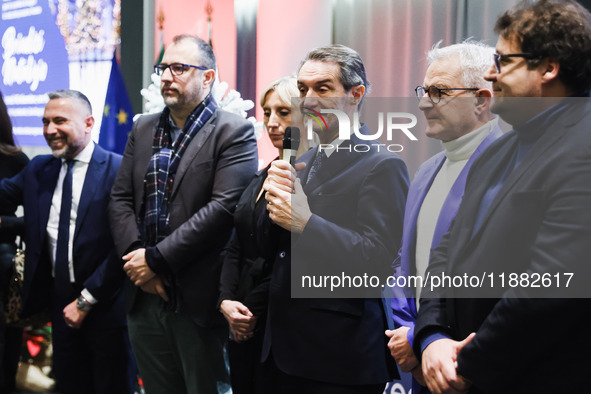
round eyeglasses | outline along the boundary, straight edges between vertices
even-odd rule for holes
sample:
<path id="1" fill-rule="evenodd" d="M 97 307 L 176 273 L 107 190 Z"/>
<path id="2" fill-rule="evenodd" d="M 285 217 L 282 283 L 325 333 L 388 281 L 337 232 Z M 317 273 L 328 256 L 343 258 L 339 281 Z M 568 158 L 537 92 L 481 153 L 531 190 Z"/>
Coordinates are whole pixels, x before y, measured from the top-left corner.
<path id="1" fill-rule="evenodd" d="M 442 91 L 452 91 L 456 90 L 467 91 L 478 91 L 478 88 L 440 88 L 436 86 L 425 87 L 423 86 L 418 86 L 415 88 L 415 92 L 419 101 L 423 98 L 426 93 L 433 104 L 439 103 L 442 97 Z"/>
<path id="2" fill-rule="evenodd" d="M 170 68 L 171 73 L 176 76 L 180 76 L 181 75 L 190 68 L 193 68 L 201 70 L 207 70 L 207 67 L 190 65 L 181 63 L 172 63 L 170 64 L 159 64 L 154 66 L 154 72 L 159 76 L 161 76 L 167 68 Z"/>

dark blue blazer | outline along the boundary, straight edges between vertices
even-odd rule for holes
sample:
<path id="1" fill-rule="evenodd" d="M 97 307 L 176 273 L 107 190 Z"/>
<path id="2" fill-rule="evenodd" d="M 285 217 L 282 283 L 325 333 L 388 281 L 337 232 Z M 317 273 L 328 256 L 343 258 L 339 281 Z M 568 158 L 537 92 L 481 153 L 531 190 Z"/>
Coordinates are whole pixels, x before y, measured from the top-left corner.
<path id="1" fill-rule="evenodd" d="M 418 216 L 424 200 L 435 178 L 445 161 L 446 157 L 444 152 L 440 152 L 429 159 L 420 166 L 415 175 L 410 187 L 405 210 L 402 244 L 399 256 L 397 275 L 407 277 L 416 274 L 416 233 Z M 454 183 L 441 209 L 437 222 L 431 245 L 431 249 L 438 246 L 442 236 L 448 231 L 451 224 L 456 215 L 463 196 L 467 177 L 473 163 L 487 147 L 504 133 L 497 124 L 490 133 L 480 144 L 471 156 Z M 406 288 L 392 287 L 391 309 L 395 328 L 403 326 L 410 327 L 407 336 L 409 344 L 413 347 L 415 321 L 417 316 L 417 312 L 414 289 Z M 413 392 L 429 392 L 413 379 Z"/>
<path id="2" fill-rule="evenodd" d="M 399 255 L 400 263 L 396 273 L 401 276 L 416 275 L 416 229 L 419 211 L 436 175 L 445 161 L 445 152 L 440 152 L 429 159 L 420 166 L 416 173 L 410 186 L 405 211 L 402 245 Z M 473 163 L 487 147 L 504 133 L 497 124 L 491 132 L 480 144 L 471 156 L 454 183 L 442 207 L 436 226 L 430 249 L 437 247 L 443 235 L 448 231 L 451 224 L 456 215 L 463 196 L 467 177 Z M 413 290 L 394 287 L 391 303 L 394 323 L 396 327 L 406 326 L 411 328 L 408 332 L 408 339 L 411 346 L 413 345 L 414 331 L 414 324 L 417 314 L 415 299 Z"/>
<path id="3" fill-rule="evenodd" d="M 55 308 L 62 308 L 79 296 L 81 290 L 85 288 L 99 301 L 87 317 L 84 324 L 97 324 L 103 326 L 118 326 L 125 325 L 121 292 L 125 277 L 120 261 L 116 255 L 109 227 L 107 209 L 111 189 L 121 161 L 121 156 L 104 150 L 96 144 L 87 172 L 78 208 L 73 250 L 73 258 L 75 281 L 70 288 L 54 288 L 47 242 L 46 230 L 53 195 L 62 161 L 50 155 L 41 155 L 33 158 L 27 166 L 13 178 L 3 180 L 0 184 L 0 204 L 9 204 L 15 207 L 22 204 L 24 208 L 25 226 L 24 240 L 26 245 L 22 316 L 26 317 L 49 306 L 53 295 Z"/>
<path id="4" fill-rule="evenodd" d="M 414 353 L 421 355 L 420 343 L 435 332 L 445 334 L 456 340 L 462 340 L 472 332 L 477 334 L 458 354 L 458 373 L 472 381 L 471 393 L 572 393 L 584 391 L 591 385 L 591 337 L 588 330 L 591 325 L 591 299 L 589 293 L 591 242 L 591 105 L 588 98 L 565 99 L 566 108 L 549 116 L 540 129 L 540 135 L 518 166 L 507 176 L 477 229 L 475 223 L 483 197 L 491 186 L 497 183 L 517 149 L 520 136 L 514 131 L 508 132 L 489 147 L 474 163 L 467 179 L 464 197 L 450 231 L 443 236 L 438 247 L 431 251 L 428 273 L 433 276 L 445 274 L 449 276 L 492 276 L 496 281 L 491 288 L 490 280 L 485 280 L 482 287 L 423 288 L 415 330 Z M 499 275 L 505 274 L 507 279 L 511 273 L 529 275 L 529 282 L 501 284 Z M 562 282 L 558 286 L 555 279 L 550 285 L 535 283 L 535 274 L 561 275 Z M 568 288 L 563 273 L 574 273 Z"/>
<path id="5" fill-rule="evenodd" d="M 387 316 L 379 294 L 364 298 L 326 298 L 326 291 L 317 294 L 314 289 L 306 289 L 308 298 L 294 298 L 291 292 L 300 281 L 298 274 L 320 267 L 335 275 L 346 274 L 391 275 L 391 263 L 400 246 L 404 206 L 409 183 L 407 169 L 400 157 L 374 145 L 368 152 L 347 151 L 348 146 L 365 143 L 353 135 L 351 140 L 344 142 L 321 167 L 314 178 L 303 186 L 312 214 L 303 232 L 299 236 L 285 232 L 274 264 L 270 285 L 269 306 L 263 351 L 263 359 L 271 353 L 276 365 L 287 374 L 324 382 L 353 385 L 386 383 L 396 376 L 395 366 L 387 348 L 387 338 L 384 334 L 387 324 Z M 299 161 L 307 163 L 307 168 L 298 176 L 304 181 L 318 149 L 314 149 L 304 154 Z"/>

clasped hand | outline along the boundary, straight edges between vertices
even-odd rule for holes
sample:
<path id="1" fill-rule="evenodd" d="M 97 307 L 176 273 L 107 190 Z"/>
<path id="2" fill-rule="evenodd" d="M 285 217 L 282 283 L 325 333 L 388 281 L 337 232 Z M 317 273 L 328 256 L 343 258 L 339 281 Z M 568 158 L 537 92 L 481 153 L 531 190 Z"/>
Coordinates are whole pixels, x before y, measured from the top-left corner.
<path id="1" fill-rule="evenodd" d="M 141 248 L 130 252 L 121 258 L 126 262 L 123 268 L 126 273 L 135 286 L 140 287 L 145 292 L 152 294 L 158 295 L 166 301 L 168 301 L 168 297 L 162 279 L 155 274 L 149 267 L 145 258 L 145 248 Z"/>
<path id="2" fill-rule="evenodd" d="M 470 386 L 470 382 L 456 372 L 458 354 L 463 347 L 473 339 L 476 334 L 472 333 L 462 341 L 455 341 L 451 339 L 441 339 L 431 342 L 424 350 L 422 356 L 422 368 L 425 380 L 430 391 L 435 394 L 459 394 L 467 392 Z"/>
<path id="3" fill-rule="evenodd" d="M 157 275 L 149 268 L 145 258 L 145 248 L 140 248 L 130 252 L 121 258 L 126 262 L 123 268 L 130 279 L 136 286 L 142 286 Z"/>
<path id="4" fill-rule="evenodd" d="M 238 301 L 228 300 L 224 300 L 220 305 L 220 310 L 228 322 L 234 339 L 237 342 L 243 342 L 253 337 L 257 319 L 245 305 Z"/>

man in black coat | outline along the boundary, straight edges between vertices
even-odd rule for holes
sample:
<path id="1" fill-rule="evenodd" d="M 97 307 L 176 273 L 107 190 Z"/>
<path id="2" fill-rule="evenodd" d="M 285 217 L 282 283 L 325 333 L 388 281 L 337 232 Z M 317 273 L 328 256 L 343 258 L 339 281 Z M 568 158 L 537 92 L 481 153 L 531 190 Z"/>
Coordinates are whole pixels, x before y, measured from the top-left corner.
<path id="1" fill-rule="evenodd" d="M 388 152 L 383 145 L 372 140 L 370 150 L 356 134 L 368 135 L 369 131 L 365 125 L 344 140 L 338 138 L 341 131 L 349 134 L 350 129 L 340 130 L 334 114 L 326 114 L 326 125 L 316 130 L 322 145 L 302 155 L 300 160 L 307 167 L 295 166 L 300 170 L 297 182 L 292 182 L 292 169 L 288 162 L 279 159 L 271 165 L 266 186 L 269 216 L 272 221 L 291 232 L 283 232 L 271 277 L 268 315 L 262 356 L 273 364 L 277 372 L 275 393 L 382 393 L 386 384 L 396 375 L 395 365 L 387 349 L 387 339 L 383 333 L 387 327 L 385 310 L 379 293 L 363 285 L 352 294 L 330 293 L 330 284 L 322 289 L 302 286 L 303 276 L 345 276 L 362 278 L 364 274 L 381 278 L 391 273 L 391 264 L 400 246 L 404 205 L 408 188 L 408 174 L 405 164 L 397 154 Z M 302 99 L 302 110 L 312 113 L 327 109 L 342 111 L 352 120 L 370 86 L 362 60 L 357 52 L 340 44 L 314 49 L 307 55 L 298 72 L 298 85 Z"/>
<path id="2" fill-rule="evenodd" d="M 428 272 L 433 280 L 424 287 L 415 332 L 414 351 L 422 360 L 423 372 L 429 388 L 435 393 L 484 392 L 554 393 L 587 391 L 591 381 L 591 337 L 589 333 L 591 310 L 588 287 L 589 269 L 588 259 L 591 254 L 591 107 L 588 96 L 591 79 L 591 15 L 581 6 L 573 2 L 541 1 L 532 6 L 521 5 L 499 17 L 496 27 L 499 37 L 493 64 L 484 77 L 493 83 L 494 102 L 492 110 L 515 128 L 484 151 L 471 169 L 462 204 L 451 228 L 431 255 Z M 454 279 L 453 285 L 437 286 L 444 275 Z M 457 279 L 472 278 L 469 283 Z"/>
<path id="3" fill-rule="evenodd" d="M 130 337 L 147 393 L 214 393 L 229 388 L 229 378 L 224 356 L 224 348 L 227 337 L 227 326 L 216 308 L 221 265 L 220 254 L 231 233 L 233 221 L 232 214 L 239 197 L 256 171 L 257 151 L 252 124 L 238 116 L 219 109 L 210 93 L 215 76 L 216 63 L 212 48 L 199 37 L 184 35 L 175 38 L 156 69 L 161 76 L 161 92 L 167 106 L 161 114 L 142 116 L 134 124 L 112 192 L 110 208 L 110 219 L 116 247 L 128 277 L 126 298 Z"/>

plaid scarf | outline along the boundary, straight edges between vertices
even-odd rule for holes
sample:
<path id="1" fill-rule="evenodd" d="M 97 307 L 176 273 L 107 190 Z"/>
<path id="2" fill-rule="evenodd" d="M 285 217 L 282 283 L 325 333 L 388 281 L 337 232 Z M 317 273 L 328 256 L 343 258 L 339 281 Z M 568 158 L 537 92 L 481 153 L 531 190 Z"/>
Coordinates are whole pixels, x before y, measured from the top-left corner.
<path id="1" fill-rule="evenodd" d="M 150 160 L 144 180 L 145 190 L 144 213 L 138 216 L 138 227 L 146 246 L 154 246 L 171 233 L 170 224 L 169 203 L 176 173 L 182 157 L 187 147 L 201 128 L 211 117 L 217 108 L 217 104 L 211 95 L 208 95 L 189 116 L 177 140 L 171 143 L 171 127 L 169 122 L 170 110 L 166 107 L 161 114 L 158 127 L 153 140 L 153 154 Z"/>

